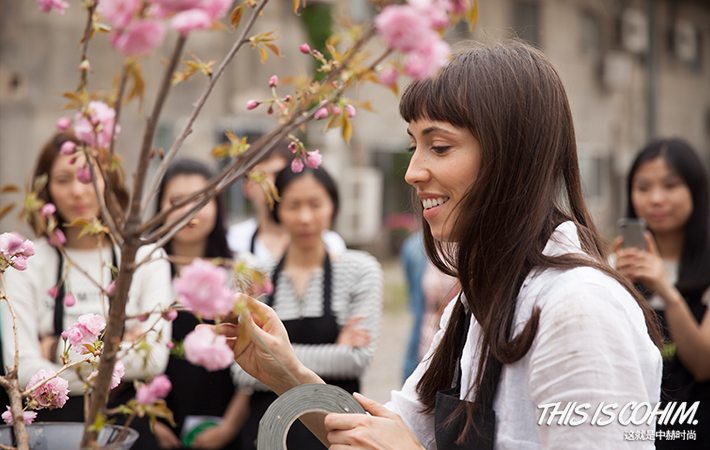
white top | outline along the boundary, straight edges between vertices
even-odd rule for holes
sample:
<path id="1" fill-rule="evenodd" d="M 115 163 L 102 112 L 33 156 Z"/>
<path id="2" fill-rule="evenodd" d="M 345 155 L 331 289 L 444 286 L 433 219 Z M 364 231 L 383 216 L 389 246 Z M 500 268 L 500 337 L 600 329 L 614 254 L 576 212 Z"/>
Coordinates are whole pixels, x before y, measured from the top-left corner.
<path id="1" fill-rule="evenodd" d="M 367 252 L 348 250 L 337 256 L 332 256 L 332 290 L 331 307 L 337 323 L 342 327 L 350 317 L 359 316 L 365 318 L 359 325 L 370 333 L 370 342 L 367 347 L 357 348 L 335 344 L 323 344 L 315 345 L 293 344 L 294 350 L 299 360 L 307 367 L 321 376 L 336 379 L 360 378 L 373 356 L 378 337 L 383 303 L 383 275 L 381 267 L 377 260 Z M 282 271 L 278 278 L 273 308 L 281 320 L 289 320 L 312 317 L 322 317 L 324 308 L 323 299 L 323 268 L 315 270 L 308 282 L 303 298 L 298 297 L 288 273 Z M 235 364 L 232 369 L 235 381 L 240 387 L 267 390 L 265 386 L 252 377 Z"/>
<path id="2" fill-rule="evenodd" d="M 45 239 L 38 239 L 35 243 L 36 254 L 29 259 L 26 271 L 9 270 L 5 272 L 7 294 L 14 308 L 18 321 L 19 363 L 19 382 L 24 387 L 31 376 L 41 369 L 58 370 L 61 366 L 42 357 L 38 338 L 54 335 L 54 299 L 47 293 L 57 282 L 58 255 Z M 126 311 L 127 315 L 133 316 L 155 311 L 146 322 L 140 322 L 134 319 L 127 321 L 126 331 L 139 327 L 145 331 L 158 319 L 161 309 L 169 305 L 172 300 L 169 263 L 160 257 L 165 254 L 161 250 L 154 253 L 151 261 L 136 270 L 130 290 Z M 144 379 L 164 372 L 169 356 L 167 345 L 171 335 L 170 323 L 161 319 L 156 327 L 161 333 L 150 332 L 145 339 L 149 345 L 149 355 L 134 350 L 121 357 L 126 369 L 124 380 Z M 94 284 L 65 260 L 64 266 L 68 274 L 64 290 L 76 297 L 76 305 L 64 308 L 63 330 L 67 329 L 75 323 L 80 315 L 92 313 L 100 314 L 108 319 L 108 302 Z M 67 249 L 67 253 L 72 261 L 89 273 L 92 278 L 106 287 L 110 281 L 111 249 L 91 250 Z M 14 340 L 12 330 L 12 319 L 6 304 L 1 302 L 3 356 L 6 367 L 14 363 Z M 70 395 L 80 395 L 84 392 L 83 384 L 73 370 L 68 370 L 60 375 L 69 381 Z M 136 259 L 141 261 L 153 247 L 146 246 L 139 249 Z M 61 337 L 57 346 L 57 362 L 63 348 Z M 122 349 L 129 345 L 124 343 Z"/>
<path id="3" fill-rule="evenodd" d="M 531 348 L 522 359 L 503 368 L 494 407 L 497 419 L 495 446 L 497 450 L 568 449 L 594 449 L 655 448 L 652 440 L 625 440 L 626 433 L 640 431 L 646 436 L 656 425 L 622 426 L 616 419 L 606 426 L 590 425 L 594 413 L 602 401 L 607 407 L 613 402 L 619 406 L 609 409 L 615 416 L 627 402 L 649 402 L 653 404 L 659 401 L 662 366 L 661 354 L 649 337 L 642 312 L 630 294 L 614 279 L 595 269 L 582 267 L 566 270 L 537 270 L 528 275 L 519 292 L 513 333 L 519 333 L 527 322 L 535 305 L 541 308 L 539 327 Z M 439 330 L 426 357 L 406 381 L 401 391 L 393 391 L 387 407 L 401 416 L 427 449 L 436 449 L 433 414 L 423 414 L 416 390 L 417 383 L 426 370 L 431 353 L 439 343 L 450 318 L 454 304 L 452 300 L 443 314 Z M 570 402 L 591 404 L 585 411 L 589 418 L 577 426 L 556 424 L 559 416 L 548 426 L 549 411 L 538 426 L 543 410 L 537 406 L 561 401 L 559 412 Z M 481 332 L 480 325 L 472 318 L 461 361 L 461 386 L 472 387 L 477 371 L 477 348 Z M 544 250 L 546 256 L 582 252 L 574 224 L 566 221 L 556 229 Z M 460 396 L 470 401 L 476 394 L 463 387 Z"/>
<path id="4" fill-rule="evenodd" d="M 227 235 L 228 244 L 231 250 L 237 255 L 241 255 L 247 253 L 253 253 L 260 262 L 265 265 L 275 265 L 280 255 L 273 255 L 261 241 L 257 235 L 254 248 L 254 253 L 250 251 L 251 240 L 258 227 L 258 221 L 254 218 L 250 218 L 229 227 Z M 342 253 L 346 250 L 346 244 L 339 234 L 331 230 L 327 230 L 322 233 L 322 238 L 330 254 L 335 255 Z"/>

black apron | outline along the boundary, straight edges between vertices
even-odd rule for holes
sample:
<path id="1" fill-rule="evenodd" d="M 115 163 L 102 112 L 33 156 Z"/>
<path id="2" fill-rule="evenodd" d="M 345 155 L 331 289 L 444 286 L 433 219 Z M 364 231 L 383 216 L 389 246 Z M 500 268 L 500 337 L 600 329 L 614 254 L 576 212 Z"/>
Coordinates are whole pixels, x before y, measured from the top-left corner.
<path id="1" fill-rule="evenodd" d="M 324 273 L 323 292 L 323 317 L 307 317 L 283 321 L 291 342 L 295 344 L 307 344 L 314 345 L 335 343 L 340 332 L 340 327 L 337 322 L 331 306 L 332 286 L 332 268 L 329 256 L 326 253 L 323 266 Z M 249 418 L 243 430 L 245 448 L 255 449 L 259 422 L 268 407 L 278 396 L 272 392 L 255 391 L 251 397 Z M 324 449 L 323 445 L 300 421 L 296 421 L 290 428 L 287 439 L 287 448 L 295 450 Z M 323 378 L 326 383 L 336 385 L 351 393 L 359 391 L 360 387 L 359 379 L 333 379 Z M 278 278 L 284 266 L 285 255 L 277 265 L 272 275 L 272 282 L 275 289 L 278 284 Z M 274 303 L 275 290 L 264 302 L 270 306 Z"/>
<path id="2" fill-rule="evenodd" d="M 259 228 L 257 227 L 251 237 L 250 242 L 249 250 L 252 255 L 256 255 L 255 250 L 256 241 L 258 233 L 259 233 Z"/>
<path id="3" fill-rule="evenodd" d="M 685 402 L 688 408 L 694 401 L 700 401 L 699 409 L 693 418 L 698 421 L 697 426 L 688 423 L 671 425 L 667 424 L 663 425 L 658 424 L 656 428 L 657 433 L 656 448 L 663 450 L 705 450 L 710 449 L 710 381 L 697 381 L 679 358 L 676 350 L 670 357 L 664 358 L 663 365 L 663 377 L 661 387 L 661 399 L 663 403 L 674 401 L 679 402 Z M 701 323 L 708 307 L 701 302 L 705 287 L 692 290 L 684 290 L 683 297 L 697 323 Z M 673 439 L 663 438 L 661 432 L 667 435 L 674 432 L 686 434 L 690 430 L 696 431 L 696 439 Z M 667 344 L 671 343 L 670 334 L 667 327 L 664 311 L 656 310 L 657 315 L 661 322 L 664 338 Z M 643 292 L 646 297 L 650 297 L 649 291 Z"/>
<path id="4" fill-rule="evenodd" d="M 71 396 L 62 408 L 52 410 L 44 409 L 38 411 L 36 422 L 58 422 L 63 421 L 84 422 L 84 396 Z M 55 285 L 57 289 L 53 319 L 53 335 L 61 340 L 61 334 L 63 330 L 65 286 L 62 277 L 64 269 L 64 258 L 62 253 L 57 250 L 58 260 L 57 279 Z M 132 448 L 150 450 L 159 448 L 153 434 L 150 429 L 147 417 L 142 418 L 136 417 L 129 426 L 139 432 L 139 438 Z M 112 408 L 127 402 L 135 397 L 136 392 L 132 382 L 124 381 L 109 392 L 109 399 L 107 407 Z M 118 267 L 116 251 L 112 245 L 111 250 L 113 267 Z M 115 424 L 120 425 L 124 424 L 128 416 L 117 415 Z M 112 270 L 112 280 L 116 279 Z"/>
<path id="5" fill-rule="evenodd" d="M 459 351 L 459 359 L 452 389 L 437 391 L 435 410 L 435 433 L 437 448 L 441 450 L 456 450 L 460 449 L 493 450 L 495 441 L 496 420 L 493 405 L 502 369 L 501 363 L 491 355 L 485 365 L 481 385 L 485 387 L 490 381 L 495 388 L 487 396 L 480 400 L 477 395 L 475 414 L 473 418 L 473 425 L 465 436 L 464 442 L 460 445 L 455 443 L 467 422 L 467 416 L 465 412 L 458 415 L 454 420 L 447 422 L 447 420 L 460 404 L 468 402 L 460 399 L 461 387 L 461 358 L 466 341 L 472 313 L 468 312 L 465 317 L 465 323 Z"/>

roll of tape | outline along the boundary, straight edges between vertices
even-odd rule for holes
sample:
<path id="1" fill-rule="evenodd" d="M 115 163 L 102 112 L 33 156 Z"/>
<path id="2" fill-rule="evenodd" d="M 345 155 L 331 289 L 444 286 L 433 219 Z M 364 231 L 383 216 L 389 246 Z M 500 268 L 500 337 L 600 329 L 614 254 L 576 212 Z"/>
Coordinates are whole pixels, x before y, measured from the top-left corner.
<path id="1" fill-rule="evenodd" d="M 338 386 L 322 384 L 306 384 L 292 388 L 283 394 L 271 404 L 260 421 L 257 440 L 257 450 L 278 450 L 286 448 L 286 439 L 288 431 L 295 420 L 303 414 L 313 412 L 365 413 L 365 411 L 352 395 Z"/>

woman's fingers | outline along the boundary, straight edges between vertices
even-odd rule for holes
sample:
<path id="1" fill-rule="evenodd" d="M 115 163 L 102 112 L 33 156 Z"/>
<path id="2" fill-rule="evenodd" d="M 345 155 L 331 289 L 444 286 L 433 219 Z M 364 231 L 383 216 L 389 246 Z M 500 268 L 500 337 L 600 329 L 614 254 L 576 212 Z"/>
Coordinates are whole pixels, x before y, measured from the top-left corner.
<path id="1" fill-rule="evenodd" d="M 612 243 L 612 250 L 615 254 L 616 253 L 620 250 L 622 245 L 623 245 L 623 237 L 621 236 L 617 236 Z"/>
<path id="2" fill-rule="evenodd" d="M 359 393 L 355 392 L 353 395 L 356 400 L 363 406 L 363 408 L 373 416 L 382 417 L 391 417 L 396 416 L 395 414 L 379 403 Z"/>
<path id="3" fill-rule="evenodd" d="M 654 255 L 658 256 L 659 254 L 655 241 L 652 234 L 648 231 L 644 231 L 644 239 L 646 246 L 647 251 L 651 254 Z"/>

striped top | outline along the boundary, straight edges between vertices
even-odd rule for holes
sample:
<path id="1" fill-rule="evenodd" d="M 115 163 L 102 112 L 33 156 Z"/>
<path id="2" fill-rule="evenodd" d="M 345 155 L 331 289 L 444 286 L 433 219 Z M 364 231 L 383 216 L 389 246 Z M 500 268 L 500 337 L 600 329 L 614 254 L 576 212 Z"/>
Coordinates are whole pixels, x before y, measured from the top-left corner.
<path id="1" fill-rule="evenodd" d="M 320 376 L 337 379 L 357 378 L 361 376 L 372 358 L 378 337 L 383 301 L 383 274 L 379 262 L 371 255 L 363 251 L 348 250 L 336 256 L 331 255 L 332 269 L 332 291 L 331 308 L 338 324 L 342 327 L 351 317 L 360 316 L 365 319 L 359 324 L 370 333 L 370 342 L 367 347 L 357 348 L 334 344 L 321 344 L 317 345 L 293 344 L 294 351 L 301 362 Z M 321 317 L 324 311 L 323 298 L 324 273 L 322 268 L 316 268 L 309 280 L 303 297 L 297 296 L 292 280 L 285 271 L 279 275 L 273 307 L 281 320 L 289 320 L 312 317 Z M 234 381 L 243 389 L 269 390 L 235 364 L 233 368 Z M 274 266 L 268 268 L 272 273 Z"/>

